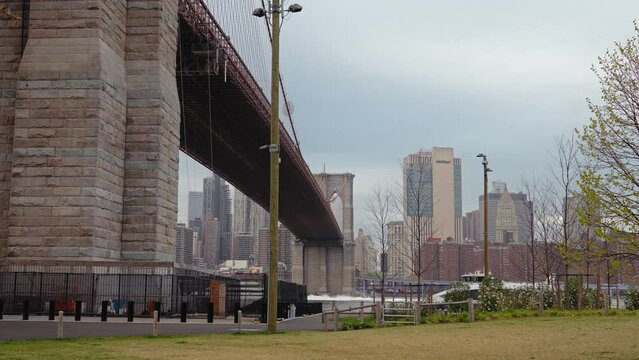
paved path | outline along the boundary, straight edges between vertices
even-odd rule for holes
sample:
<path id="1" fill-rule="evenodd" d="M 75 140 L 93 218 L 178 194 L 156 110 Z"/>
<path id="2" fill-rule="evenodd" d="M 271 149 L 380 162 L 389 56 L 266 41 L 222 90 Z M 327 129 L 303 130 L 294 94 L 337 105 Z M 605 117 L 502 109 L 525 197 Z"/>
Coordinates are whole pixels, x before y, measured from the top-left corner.
<path id="1" fill-rule="evenodd" d="M 100 322 L 100 317 L 83 317 L 81 322 L 75 322 L 72 316 L 66 316 L 64 324 L 64 337 L 139 336 L 147 336 L 152 334 L 152 320 L 147 318 L 136 318 L 133 323 L 127 323 L 125 318 L 109 318 L 107 322 Z M 0 341 L 20 339 L 40 339 L 55 338 L 57 333 L 57 321 L 49 321 L 45 316 L 31 316 L 29 320 L 23 321 L 20 316 L 9 316 L 5 315 L 4 320 L 0 320 Z M 199 334 L 236 332 L 238 328 L 232 318 L 224 319 L 215 319 L 213 324 L 209 324 L 203 319 L 188 319 L 188 323 L 180 323 L 178 319 L 172 319 L 162 318 L 159 325 L 159 335 Z M 285 320 L 278 323 L 278 330 L 286 331 L 303 330 L 324 330 L 320 315 Z M 266 324 L 253 323 L 252 319 L 244 319 L 242 325 L 243 331 L 265 331 Z M 331 330 L 333 325 L 331 321 L 328 326 Z"/>

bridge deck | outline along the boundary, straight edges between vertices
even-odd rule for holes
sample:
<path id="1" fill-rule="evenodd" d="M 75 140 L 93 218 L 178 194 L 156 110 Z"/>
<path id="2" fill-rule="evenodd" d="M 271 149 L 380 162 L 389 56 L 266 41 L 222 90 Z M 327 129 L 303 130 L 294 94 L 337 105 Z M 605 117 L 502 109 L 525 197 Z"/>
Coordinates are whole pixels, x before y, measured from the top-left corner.
<path id="1" fill-rule="evenodd" d="M 177 84 L 182 106 L 181 144 L 182 150 L 207 167 L 213 170 L 264 208 L 269 209 L 269 153 L 265 150 L 259 150 L 260 146 L 270 143 L 270 104 L 243 62 L 201 0 L 181 0 L 180 41 L 178 52 Z M 280 202 L 280 221 L 300 239 L 312 241 L 338 241 L 342 239 L 342 234 L 326 199 L 301 155 L 283 126 L 281 135 Z M 194 49 L 203 40 L 207 45 L 205 63 L 195 57 L 205 49 Z M 215 49 L 215 59 L 211 57 Z"/>

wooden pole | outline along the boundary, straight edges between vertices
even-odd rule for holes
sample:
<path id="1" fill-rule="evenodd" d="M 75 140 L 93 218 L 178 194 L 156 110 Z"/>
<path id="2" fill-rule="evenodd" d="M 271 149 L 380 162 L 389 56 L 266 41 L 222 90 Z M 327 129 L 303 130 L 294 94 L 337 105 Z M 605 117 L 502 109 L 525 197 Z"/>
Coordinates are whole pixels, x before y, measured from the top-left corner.
<path id="1" fill-rule="evenodd" d="M 474 299 L 470 298 L 468 300 L 468 316 L 469 322 L 474 322 L 474 305 L 473 300 Z"/>
<path id="2" fill-rule="evenodd" d="M 267 324 L 267 333 L 275 333 L 277 329 L 278 274 L 278 244 L 279 181 L 279 92 L 279 56 L 280 34 L 280 22 L 282 14 L 281 0 L 273 0 L 271 11 L 272 13 L 272 49 L 271 106 L 271 127 L 269 153 L 270 157 L 270 217 L 269 270 Z"/>

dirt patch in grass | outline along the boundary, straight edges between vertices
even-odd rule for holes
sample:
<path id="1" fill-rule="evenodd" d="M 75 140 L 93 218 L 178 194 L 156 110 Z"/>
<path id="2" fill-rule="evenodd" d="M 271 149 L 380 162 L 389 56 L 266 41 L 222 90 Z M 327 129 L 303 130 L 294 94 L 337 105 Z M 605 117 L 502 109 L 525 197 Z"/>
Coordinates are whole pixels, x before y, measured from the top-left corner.
<path id="1" fill-rule="evenodd" d="M 554 318 L 530 318 L 469 323 L 410 326 L 331 333 L 317 332 L 295 332 L 271 335 L 251 333 L 243 334 L 223 334 L 159 337 L 95 338 L 52 340 L 13 341 L 0 343 L 0 359 L 86 359 L 173 359 L 177 358 L 241 360 L 254 359 L 360 359 L 491 359 L 630 359 L 639 358 L 639 349 L 636 336 L 639 331 L 639 316 L 622 316 L 600 317 L 581 316 Z"/>

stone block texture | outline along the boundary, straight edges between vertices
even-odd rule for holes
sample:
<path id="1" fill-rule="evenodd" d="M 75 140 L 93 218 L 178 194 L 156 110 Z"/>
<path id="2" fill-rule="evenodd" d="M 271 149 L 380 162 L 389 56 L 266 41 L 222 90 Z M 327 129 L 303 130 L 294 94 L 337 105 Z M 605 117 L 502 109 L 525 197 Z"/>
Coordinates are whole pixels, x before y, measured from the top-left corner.
<path id="1" fill-rule="evenodd" d="M 177 205 L 176 201 L 178 174 L 180 107 L 175 75 L 178 23 L 178 0 L 127 1 L 126 69 L 128 90 L 127 94 L 126 133 L 126 145 L 122 242 L 121 254 L 124 259 L 169 261 L 173 259 Z"/>
<path id="2" fill-rule="evenodd" d="M 177 0 L 150 1 L 103 0 L 99 1 L 39 0 L 30 2 L 28 37 L 22 58 L 21 22 L 0 23 L 0 43 L 0 211 L 4 215 L 0 223 L 0 257 L 40 260 L 153 260 L 172 261 L 174 257 L 173 241 L 177 204 L 177 172 L 179 112 L 175 75 L 175 59 L 177 32 Z M 22 1 L 10 1 L 10 6 L 21 7 Z"/>
<path id="3" fill-rule="evenodd" d="M 317 182 L 327 199 L 334 199 L 335 204 L 341 204 L 341 212 L 336 212 L 336 216 L 341 213 L 341 217 L 336 219 L 344 237 L 340 247 L 333 244 L 321 245 L 315 244 L 300 244 L 293 250 L 294 260 L 292 270 L 293 279 L 302 279 L 308 287 L 309 292 L 313 292 L 337 294 L 349 294 L 353 292 L 353 287 L 355 274 L 354 259 L 354 247 L 355 247 L 353 226 L 353 183 L 354 175 L 349 173 L 335 174 L 320 173 L 314 175 Z M 338 197 L 340 201 L 335 201 Z"/>
<path id="4" fill-rule="evenodd" d="M 13 129 L 15 114 L 16 86 L 17 72 L 20 63 L 22 50 L 22 23 L 21 19 L 10 17 L 0 13 L 0 258 L 7 256 L 7 239 L 9 224 L 9 201 L 10 195 L 13 137 Z M 8 12 L 17 17 L 22 17 L 22 1 L 3 1 L 0 7 L 7 6 Z"/>

